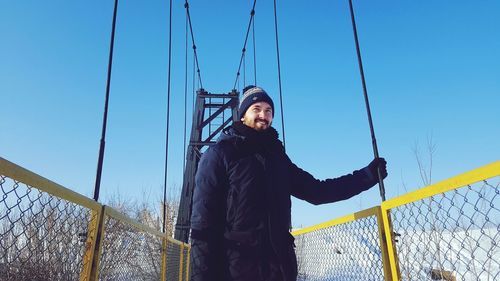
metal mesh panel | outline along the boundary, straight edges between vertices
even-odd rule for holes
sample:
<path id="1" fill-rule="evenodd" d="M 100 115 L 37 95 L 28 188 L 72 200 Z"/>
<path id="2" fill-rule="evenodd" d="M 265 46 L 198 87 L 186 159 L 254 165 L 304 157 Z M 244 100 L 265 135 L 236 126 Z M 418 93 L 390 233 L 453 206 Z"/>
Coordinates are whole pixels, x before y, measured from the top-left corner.
<path id="1" fill-rule="evenodd" d="M 188 246 L 185 246 L 183 250 L 183 272 L 182 279 L 185 280 L 190 280 L 186 276 L 189 264 L 189 250 Z"/>
<path id="2" fill-rule="evenodd" d="M 91 218 L 91 210 L 51 195 L 7 177 L 0 175 L 1 196 L 0 201 L 0 272 L 1 280 L 78 280 L 83 264 L 87 227 Z"/>
<path id="3" fill-rule="evenodd" d="M 391 213 L 395 234 L 396 246 L 402 280 L 500 280 L 500 192 L 499 187 L 500 177 L 495 177 L 486 181 L 467 186 L 392 209 Z"/>
<path id="4" fill-rule="evenodd" d="M 104 235 L 99 265 L 99 280 L 160 280 L 161 272 L 161 262 L 162 238 L 146 232 L 142 231 L 127 223 L 105 215 Z"/>
<path id="5" fill-rule="evenodd" d="M 300 235 L 296 236 L 296 252 L 298 260 L 298 280 L 337 280 L 341 281 L 350 280 L 360 280 L 364 281 L 377 280 L 384 280 L 382 260 L 377 223 L 377 217 L 371 216 L 346 223 L 337 225 Z"/>
<path id="6" fill-rule="evenodd" d="M 166 262 L 167 260 L 166 279 L 168 281 L 175 281 L 179 280 L 179 276 L 180 256 L 180 252 L 181 246 L 168 240 L 167 243 L 167 253 Z"/>

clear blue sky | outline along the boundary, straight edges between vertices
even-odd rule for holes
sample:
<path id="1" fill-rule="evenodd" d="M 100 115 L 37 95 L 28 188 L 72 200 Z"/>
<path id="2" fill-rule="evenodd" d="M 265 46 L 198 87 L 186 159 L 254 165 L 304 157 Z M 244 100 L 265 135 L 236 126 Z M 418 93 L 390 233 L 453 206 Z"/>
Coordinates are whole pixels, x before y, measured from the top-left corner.
<path id="1" fill-rule="evenodd" d="M 410 191 L 422 186 L 412 148 L 419 142 L 423 155 L 427 136 L 432 135 L 437 148 L 434 158 L 433 181 L 441 180 L 500 159 L 500 1 L 380 1 L 354 0 L 367 82 L 380 154 L 388 160 L 389 176 L 386 181 L 387 198 L 403 193 L 403 182 Z M 0 96 L 1 106 L 0 129 L 0 156 L 85 195 L 92 197 L 102 120 L 113 1 L 0 1 Z M 287 151 L 294 162 L 320 179 L 339 176 L 365 166 L 373 156 L 348 10 L 348 1 L 279 1 L 278 8 Z M 144 1 L 122 0 L 119 6 L 101 198 L 105 200 L 118 191 L 125 198 L 141 200 L 145 197 L 152 201 L 160 198 L 162 193 L 166 110 L 168 46 L 168 1 Z M 210 92 L 227 92 L 231 90 L 236 73 L 252 1 L 191 1 L 191 12 L 204 87 Z M 174 1 L 170 156 L 168 185 L 180 187 L 182 180 L 185 10 L 182 1 Z M 256 9 L 257 82 L 277 100 L 278 92 L 272 1 L 258 1 Z M 309 225 L 376 205 L 381 201 L 375 188 L 354 199 L 318 207 L 294 200 L 293 225 Z M 251 77 L 253 70 L 247 66 L 247 77 Z M 277 119 L 274 126 L 281 130 L 281 123 Z"/>

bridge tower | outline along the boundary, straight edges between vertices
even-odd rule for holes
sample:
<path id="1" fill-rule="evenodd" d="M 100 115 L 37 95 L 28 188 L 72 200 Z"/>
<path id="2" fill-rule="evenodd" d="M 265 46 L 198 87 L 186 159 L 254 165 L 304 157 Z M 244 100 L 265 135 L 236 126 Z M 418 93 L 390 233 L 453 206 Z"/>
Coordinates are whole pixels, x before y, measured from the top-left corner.
<path id="1" fill-rule="evenodd" d="M 175 228 L 174 238 L 181 241 L 188 242 L 190 230 L 190 223 L 192 199 L 195 176 L 198 164 L 202 154 L 207 147 L 215 143 L 216 138 L 222 130 L 225 127 L 234 120 L 237 120 L 237 113 L 239 96 L 239 92 L 234 90 L 226 94 L 215 94 L 201 89 L 197 91 L 195 104 L 193 114 L 193 118 L 189 145 L 186 154 L 186 164 L 184 172 L 183 183 L 181 194 L 177 220 Z"/>

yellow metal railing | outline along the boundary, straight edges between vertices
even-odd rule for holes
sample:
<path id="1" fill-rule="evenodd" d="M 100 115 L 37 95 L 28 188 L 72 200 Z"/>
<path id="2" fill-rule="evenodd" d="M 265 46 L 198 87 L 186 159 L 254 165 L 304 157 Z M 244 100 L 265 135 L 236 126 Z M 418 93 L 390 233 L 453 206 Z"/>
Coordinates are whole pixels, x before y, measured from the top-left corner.
<path id="1" fill-rule="evenodd" d="M 384 202 L 379 206 L 314 226 L 292 232 L 296 239 L 299 274 L 298 280 L 496 280 L 500 279 L 500 160 L 493 163 L 441 182 Z"/>
<path id="2" fill-rule="evenodd" d="M 379 213 L 379 208 L 372 208 L 314 226 L 291 232 L 295 236 L 296 252 L 298 259 L 298 269 L 299 273 L 298 280 L 383 280 L 383 256 L 380 240 L 380 231 L 377 217 Z"/>
<path id="3" fill-rule="evenodd" d="M 314 226 L 295 231 L 299 271 L 298 280 L 500 280 L 500 161 L 387 201 L 375 207 Z M 188 280 L 190 247 L 154 229 L 130 219 L 109 206 L 104 206 L 12 163 L 0 157 L 0 276 L 6 280 Z"/>
<path id="4" fill-rule="evenodd" d="M 154 229 L 130 219 L 109 206 L 105 206 L 14 164 L 0 157 L 0 279 L 5 281 L 22 280 L 178 280 L 188 280 L 189 272 L 189 245 L 177 241 Z"/>

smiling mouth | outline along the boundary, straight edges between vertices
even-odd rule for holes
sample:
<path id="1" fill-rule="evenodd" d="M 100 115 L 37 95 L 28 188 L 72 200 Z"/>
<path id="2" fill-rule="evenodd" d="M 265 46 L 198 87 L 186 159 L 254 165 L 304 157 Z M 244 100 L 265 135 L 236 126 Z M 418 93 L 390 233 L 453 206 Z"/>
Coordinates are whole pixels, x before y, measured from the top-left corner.
<path id="1" fill-rule="evenodd" d="M 256 123 L 267 125 L 268 125 L 268 122 L 264 120 L 256 120 Z"/>

